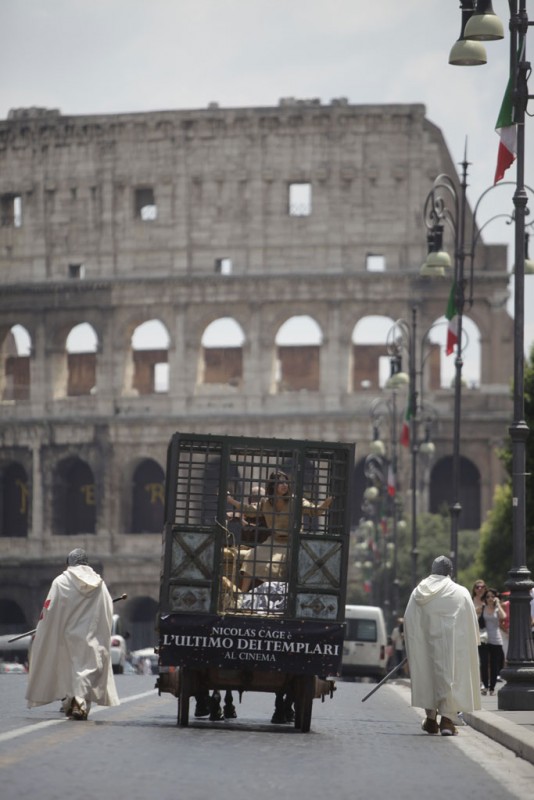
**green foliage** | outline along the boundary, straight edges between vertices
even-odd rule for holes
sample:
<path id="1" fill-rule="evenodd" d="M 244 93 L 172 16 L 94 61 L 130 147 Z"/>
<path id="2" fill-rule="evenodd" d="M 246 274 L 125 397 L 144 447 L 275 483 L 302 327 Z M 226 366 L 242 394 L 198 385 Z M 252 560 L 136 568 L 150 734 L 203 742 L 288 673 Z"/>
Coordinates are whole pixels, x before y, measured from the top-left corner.
<path id="1" fill-rule="evenodd" d="M 418 552 L 417 567 L 418 581 L 429 574 L 433 560 L 440 555 L 450 555 L 450 516 L 445 508 L 442 514 L 431 514 L 427 513 L 419 515 L 417 519 L 417 548 Z M 398 567 L 400 606 L 401 611 L 405 606 L 411 593 L 412 545 L 412 534 L 411 521 L 408 520 L 407 529 L 399 535 Z M 459 531 L 458 582 L 470 589 L 471 585 L 471 571 L 479 545 L 479 531 Z"/>
<path id="2" fill-rule="evenodd" d="M 496 488 L 493 505 L 481 530 L 480 548 L 476 560 L 476 574 L 473 579 L 481 577 L 490 585 L 498 589 L 502 589 L 508 577 L 508 571 L 512 565 L 512 490 L 510 482 Z"/>
<path id="3" fill-rule="evenodd" d="M 458 582 L 470 590 L 475 580 L 482 578 L 489 584 L 502 591 L 509 576 L 508 572 L 513 565 L 512 512 L 512 449 L 510 440 L 500 455 L 510 477 L 504 485 L 496 488 L 493 505 L 480 531 L 458 531 Z M 525 420 L 530 430 L 526 445 L 526 531 L 527 565 L 534 576 L 534 345 L 524 375 Z M 418 580 L 428 575 L 433 559 L 440 554 L 448 555 L 450 551 L 450 517 L 448 508 L 444 505 L 439 514 L 422 514 L 417 517 L 417 576 Z M 412 539 L 413 535 L 410 518 L 404 529 L 401 524 L 398 531 L 397 572 L 399 583 L 399 613 L 404 610 L 412 589 Z M 351 586 L 353 602 L 370 603 L 370 597 L 363 592 L 361 581 L 355 581 Z M 375 583 L 391 578 L 391 570 L 375 575 Z"/>
<path id="4" fill-rule="evenodd" d="M 512 447 L 510 439 L 500 456 L 510 477 L 504 486 L 498 487 L 495 493 L 493 506 L 481 529 L 481 538 L 480 549 L 475 562 L 475 578 L 482 577 L 497 588 L 502 588 L 508 577 L 508 570 L 513 566 L 512 501 Z M 534 571 L 534 385 L 534 345 L 524 372 L 524 393 L 525 421 L 531 431 L 526 443 L 526 535 L 527 565 L 530 570 Z"/>

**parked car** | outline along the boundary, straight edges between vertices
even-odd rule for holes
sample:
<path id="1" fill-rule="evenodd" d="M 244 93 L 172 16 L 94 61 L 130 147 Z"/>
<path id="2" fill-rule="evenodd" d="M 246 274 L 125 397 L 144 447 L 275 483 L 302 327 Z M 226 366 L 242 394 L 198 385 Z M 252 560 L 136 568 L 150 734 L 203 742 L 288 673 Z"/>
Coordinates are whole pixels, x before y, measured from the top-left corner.
<path id="1" fill-rule="evenodd" d="M 113 614 L 111 645 L 110 649 L 113 672 L 117 674 L 123 674 L 127 657 L 127 646 L 126 641 L 129 637 L 129 633 L 123 630 L 121 619 L 118 614 Z"/>
<path id="2" fill-rule="evenodd" d="M 133 666 L 138 674 L 159 674 L 159 657 L 154 651 L 154 646 L 130 652 L 130 656 L 131 662 Z M 150 667 L 150 672 L 148 671 Z"/>
<path id="3" fill-rule="evenodd" d="M 387 637 L 384 616 L 381 608 L 373 606 L 358 606 L 346 605 L 345 612 L 346 629 L 344 640 L 342 667 L 342 676 L 367 677 L 373 679 L 380 680 L 386 675 L 387 655 L 386 657 Z"/>
<path id="4" fill-rule="evenodd" d="M 5 674 L 23 674 L 27 672 L 27 670 L 23 664 L 15 662 L 0 662 L 0 673 Z"/>

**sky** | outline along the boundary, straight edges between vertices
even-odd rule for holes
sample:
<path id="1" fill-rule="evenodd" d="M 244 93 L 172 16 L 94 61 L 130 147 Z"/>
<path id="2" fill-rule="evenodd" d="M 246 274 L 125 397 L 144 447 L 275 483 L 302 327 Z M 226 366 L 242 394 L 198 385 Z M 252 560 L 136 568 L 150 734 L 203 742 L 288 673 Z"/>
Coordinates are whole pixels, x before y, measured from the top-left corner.
<path id="1" fill-rule="evenodd" d="M 463 160 L 466 145 L 469 170 L 468 199 L 472 205 L 493 182 L 498 143 L 494 128 L 509 74 L 508 2 L 494 0 L 493 7 L 504 23 L 505 40 L 486 43 L 488 64 L 476 67 L 456 67 L 448 65 L 448 54 L 460 31 L 459 0 L 384 0 L 371 4 L 356 0 L 0 0 L 0 118 L 6 118 L 11 108 L 38 106 L 56 108 L 68 115 L 98 114 L 206 107 L 212 101 L 223 107 L 276 106 L 282 97 L 317 98 L 328 105 L 332 98 L 346 97 L 353 104 L 424 103 L 427 117 L 441 129 L 455 165 Z M 480 204 L 478 219 L 480 226 L 494 215 L 511 213 L 513 188 L 502 186 L 490 192 Z M 484 229 L 483 241 L 509 244 L 508 267 L 513 264 L 513 226 L 497 219 Z M 525 279 L 525 348 L 534 343 L 534 275 Z M 534 187 L 534 122 L 527 118 L 525 184 Z M 528 9 L 534 19 L 534 0 L 527 0 Z M 515 165 L 505 177 L 515 181 Z M 534 197 L 532 193 L 532 213 L 527 222 L 534 220 Z M 530 250 L 534 258 L 534 226 Z M 508 307 L 513 314 L 513 296 Z"/>

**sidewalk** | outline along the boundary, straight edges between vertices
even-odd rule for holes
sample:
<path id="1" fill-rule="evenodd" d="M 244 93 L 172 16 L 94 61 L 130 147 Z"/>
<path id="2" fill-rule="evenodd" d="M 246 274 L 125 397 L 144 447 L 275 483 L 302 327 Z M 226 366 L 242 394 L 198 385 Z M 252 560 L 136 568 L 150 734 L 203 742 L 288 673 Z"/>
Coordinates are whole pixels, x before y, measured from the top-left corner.
<path id="1" fill-rule="evenodd" d="M 505 684 L 498 683 L 494 697 L 487 695 L 481 697 L 482 711 L 474 712 L 462 712 L 463 719 L 469 726 L 509 749 L 518 756 L 534 764 L 534 711 L 503 711 L 498 709 L 498 689 Z M 400 678 L 391 682 L 395 684 L 410 687 L 410 678 Z"/>
<path id="2" fill-rule="evenodd" d="M 518 756 L 534 764 L 534 711 L 503 711 L 498 709 L 498 689 L 504 684 L 497 684 L 495 696 L 482 696 L 482 710 L 477 712 L 464 712 L 463 717 L 468 725 L 513 751 Z"/>

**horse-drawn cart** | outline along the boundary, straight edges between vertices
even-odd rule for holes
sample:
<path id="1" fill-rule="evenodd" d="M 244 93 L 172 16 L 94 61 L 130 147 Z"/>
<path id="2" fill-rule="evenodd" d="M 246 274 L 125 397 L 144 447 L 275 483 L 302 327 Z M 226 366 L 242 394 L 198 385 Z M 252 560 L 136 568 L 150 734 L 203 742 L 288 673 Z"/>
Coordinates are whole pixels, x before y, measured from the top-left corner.
<path id="1" fill-rule="evenodd" d="M 159 690 L 178 696 L 178 725 L 188 726 L 190 698 L 204 696 L 211 690 L 244 692 L 251 691 L 283 693 L 295 703 L 295 726 L 305 733 L 310 729 L 313 698 L 333 693 L 335 677 L 341 666 L 350 516 L 349 497 L 355 447 L 349 444 L 177 433 L 173 436 L 168 449 L 159 621 Z"/>

